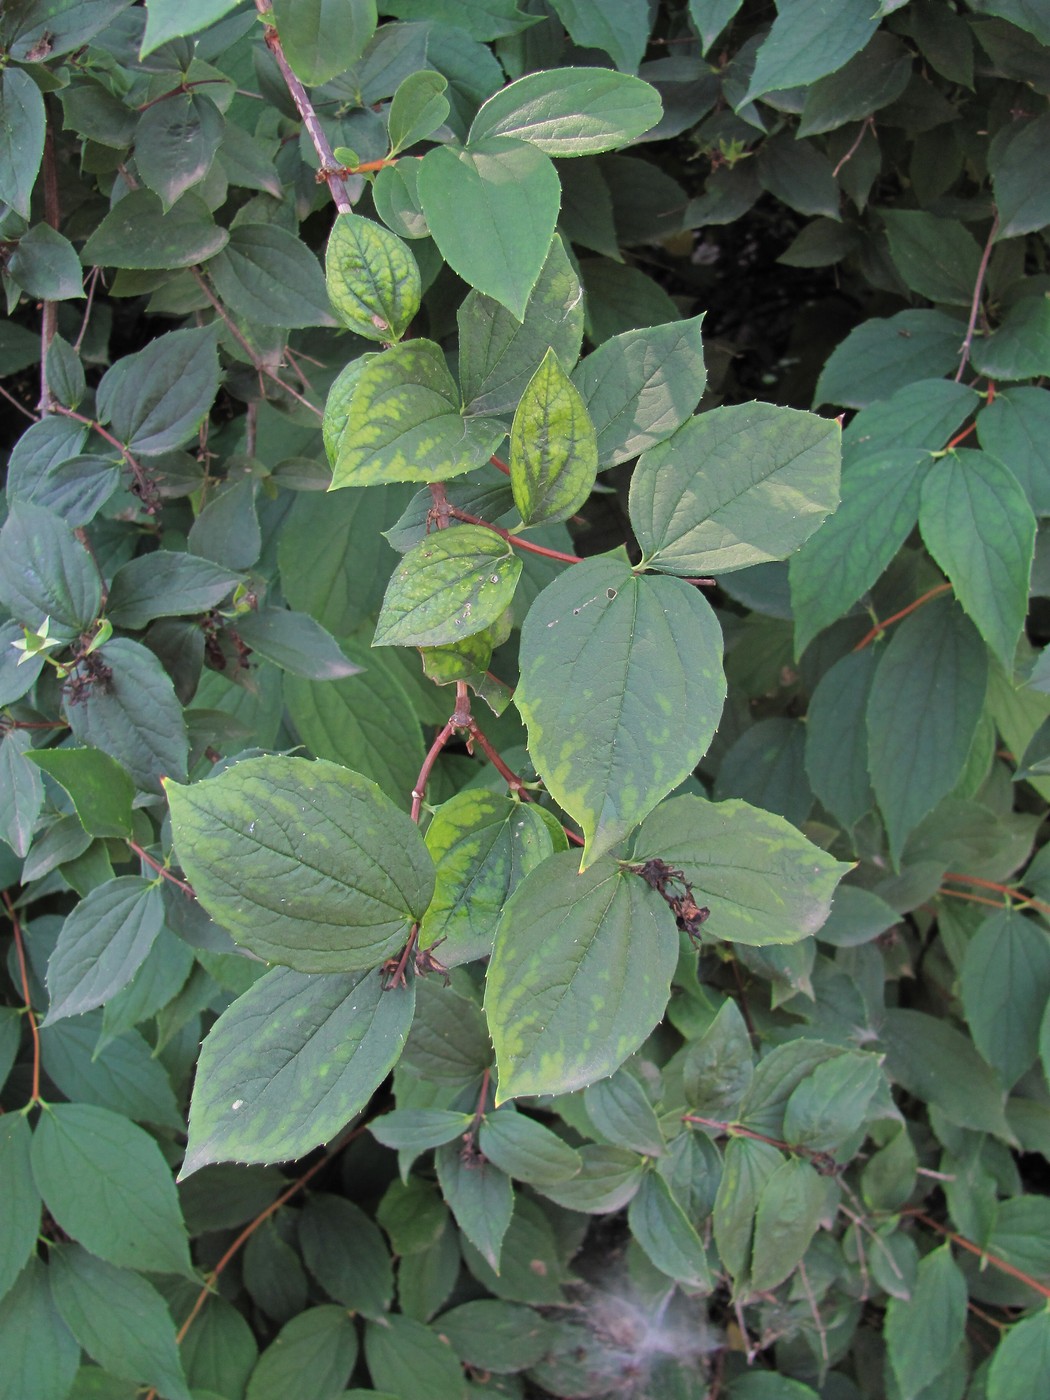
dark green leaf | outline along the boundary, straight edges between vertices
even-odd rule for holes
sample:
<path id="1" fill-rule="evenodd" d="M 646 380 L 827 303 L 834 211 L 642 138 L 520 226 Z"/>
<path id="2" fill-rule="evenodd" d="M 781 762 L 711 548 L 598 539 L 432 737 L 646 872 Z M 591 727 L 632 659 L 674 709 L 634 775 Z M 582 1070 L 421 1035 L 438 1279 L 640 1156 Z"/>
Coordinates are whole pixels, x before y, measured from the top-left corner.
<path id="1" fill-rule="evenodd" d="M 600 1135 L 609 1142 L 649 1156 L 662 1156 L 665 1150 L 664 1137 L 648 1096 L 639 1081 L 626 1069 L 622 1069 L 586 1089 L 584 1100 L 587 1116 Z"/>
<path id="2" fill-rule="evenodd" d="M 509 1176 L 532 1185 L 542 1188 L 570 1180 L 580 1172 L 582 1163 L 579 1153 L 566 1142 L 540 1123 L 507 1107 L 484 1117 L 479 1136 L 479 1146 L 483 1155 Z"/>
<path id="3" fill-rule="evenodd" d="M 44 803 L 43 783 L 37 770 L 27 759 L 32 743 L 30 733 L 23 730 L 11 730 L 0 741 L 0 798 L 4 804 L 0 811 L 0 836 L 17 856 L 24 857 L 29 851 L 34 831 Z"/>
<path id="4" fill-rule="evenodd" d="M 735 1002 L 727 999 L 704 1034 L 690 1045 L 683 1066 L 683 1087 L 688 1104 L 703 1114 L 723 1118 L 732 1114 L 749 1087 L 753 1076 L 754 1054 L 746 1024 Z"/>
<path id="5" fill-rule="evenodd" d="M 243 761 L 214 779 L 185 788 L 167 785 L 177 854 L 202 904 L 240 943 L 261 957 L 307 972 L 349 972 L 376 966 L 406 943 L 410 925 L 423 916 L 434 888 L 433 864 L 415 825 L 372 782 L 330 762 L 273 756 Z"/>
<path id="6" fill-rule="evenodd" d="M 1000 913 L 991 913 L 966 948 L 961 973 L 963 1008 L 973 1038 L 984 1059 L 1000 1073 L 1005 1084 L 1013 1085 L 1038 1057 L 1040 1021 L 1050 998 L 1050 951 L 1045 932 L 1031 921 L 1007 908 Z"/>
<path id="7" fill-rule="evenodd" d="M 164 100 L 148 106 L 139 119 L 134 141 L 136 167 L 143 183 L 159 197 L 163 209 L 166 213 L 187 190 L 203 181 L 207 175 L 223 136 L 224 122 L 222 115 L 211 98 L 201 91 L 170 94 Z"/>
<path id="8" fill-rule="evenodd" d="M 117 1113 L 85 1104 L 55 1104 L 42 1116 L 33 1135 L 32 1164 L 34 1179 L 49 1212 L 66 1233 L 98 1257 L 116 1265 L 193 1276 L 185 1229 L 169 1167 L 150 1135 Z"/>
<path id="9" fill-rule="evenodd" d="M 908 1092 L 936 1107 L 951 1123 L 980 1132 L 987 1132 L 1010 1140 L 1011 1135 L 1003 1113 L 1005 1090 L 995 1073 L 983 1062 L 970 1041 L 949 1023 L 918 1011 L 894 1009 L 887 1012 L 882 1034 L 888 1074 Z"/>
<path id="10" fill-rule="evenodd" d="M 376 0 L 274 0 L 273 13 L 283 48 L 292 69 L 308 87 L 325 83 L 353 66 L 361 56 L 377 27 Z"/>
<path id="11" fill-rule="evenodd" d="M 865 721 L 871 686 L 876 670 L 876 651 L 870 647 L 861 651 L 848 653 L 823 675 L 810 699 L 806 728 L 805 768 L 813 791 L 822 804 L 845 826 L 851 828 L 874 806 L 875 798 L 869 775 L 868 741 Z"/>
<path id="12" fill-rule="evenodd" d="M 786 133 L 762 143 L 756 164 L 757 173 L 762 186 L 783 203 L 803 215 L 822 216 L 836 222 L 839 218 L 840 191 L 834 179 L 832 162 L 813 143 L 800 141 Z"/>
<path id="13" fill-rule="evenodd" d="M 566 375 L 553 350 L 549 350 L 526 387 L 515 412 L 511 434 L 510 473 L 515 502 L 525 526 L 568 519 L 589 497 L 595 480 L 598 464 L 596 433 L 581 395 Z"/>
<path id="14" fill-rule="evenodd" d="M 873 786 L 886 824 L 894 861 L 898 860 L 906 838 L 922 818 L 953 788 L 964 768 L 984 704 L 988 675 L 987 652 L 973 624 L 950 598 L 936 597 L 899 624 L 882 652 L 872 684 L 867 711 L 869 762 Z"/>
<path id="15" fill-rule="evenodd" d="M 491 1269 L 499 1273 L 502 1244 L 513 1213 L 514 1195 L 511 1179 L 492 1162 L 471 1153 L 460 1144 L 449 1144 L 439 1148 L 435 1155 L 437 1174 L 443 1198 L 453 1214 L 462 1233 L 478 1251 Z"/>
<path id="16" fill-rule="evenodd" d="M 779 0 L 775 23 L 760 48 L 747 90 L 737 104 L 738 108 L 772 90 L 808 85 L 840 68 L 866 45 L 877 27 L 878 20 L 866 0 L 843 0 L 830 9 L 820 0 Z"/>
<path id="17" fill-rule="evenodd" d="M 168 212 L 164 211 L 159 199 L 150 190 L 140 189 L 127 192 L 90 235 L 81 253 L 81 261 L 88 265 L 141 269 L 162 269 L 188 267 L 212 257 L 224 247 L 230 238 L 227 230 L 216 224 L 208 207 L 198 195 L 188 192 Z"/>
<path id="18" fill-rule="evenodd" d="M 228 1008 L 211 1029 L 202 1049 L 191 1107 L 189 1144 L 182 1172 L 184 1177 L 210 1162 L 233 1160 L 263 1162 L 293 1159 L 330 1140 L 364 1106 L 400 1056 L 412 1018 L 414 998 L 410 990 L 383 991 L 379 973 L 315 976 L 275 968 Z"/>
<path id="19" fill-rule="evenodd" d="M 79 1014 L 102 1005 L 127 985 L 147 955 L 161 929 L 164 916 L 163 900 L 158 886 L 138 877 L 127 876 L 108 881 L 92 890 L 67 917 L 48 965 L 48 988 L 51 1000 L 47 1023 Z"/>
<path id="20" fill-rule="evenodd" d="M 552 0 L 553 7 L 575 44 L 584 49 L 597 48 L 608 54 L 617 68 L 624 72 L 635 73 L 642 59 L 649 35 L 650 13 L 647 0 L 624 0 L 612 7 L 599 0 Z"/>
<path id="21" fill-rule="evenodd" d="M 152 0 L 147 16 L 145 31 L 141 44 L 140 57 L 143 58 L 170 40 L 205 28 L 223 17 L 236 7 L 237 0 Z"/>
<path id="22" fill-rule="evenodd" d="M 400 1152 L 419 1153 L 444 1144 L 464 1135 L 474 1124 L 474 1114 L 459 1113 L 441 1109 L 396 1109 L 392 1112 L 383 1114 L 369 1124 L 369 1129 L 379 1142 Z"/>
<path id="23" fill-rule="evenodd" d="M 152 1057 L 152 1047 L 134 1030 L 103 1040 L 103 1019 L 101 1013 L 91 1012 L 40 1029 L 42 1061 L 46 1073 L 66 1097 L 142 1122 L 170 1128 L 182 1125 L 184 1115 L 177 1105 L 168 1075 L 160 1061 Z M 170 1001 L 171 989 L 161 1004 Z"/>
<path id="24" fill-rule="evenodd" d="M 373 646 L 435 646 L 451 643 L 487 628 L 498 619 L 511 602 L 522 569 L 521 560 L 501 536 L 481 526 L 461 525 L 433 533 L 404 556 L 389 584 L 376 628 Z"/>
<path id="25" fill-rule="evenodd" d="M 880 211 L 887 230 L 891 257 L 900 275 L 911 290 L 935 302 L 965 306 L 970 304 L 980 261 L 980 248 L 973 236 L 960 223 L 922 211 L 885 209 Z"/>
<path id="26" fill-rule="evenodd" d="M 75 700 L 67 695 L 66 714 L 75 738 L 87 745 L 100 749 L 121 763 L 141 789 L 159 793 L 163 776 L 181 780 L 186 774 L 188 743 L 182 712 L 171 681 L 158 659 L 143 646 L 124 638 L 113 639 L 93 654 L 102 662 L 102 673 L 90 672 L 82 661 L 74 674 L 86 682 L 83 694 Z"/>
<path id="27" fill-rule="evenodd" d="M 544 590 L 532 607 L 521 632 L 521 678 L 514 700 L 529 726 L 530 752 L 553 797 L 585 828 L 584 865 L 611 849 L 694 768 L 708 746 L 721 713 L 725 695 L 719 628 L 710 607 L 695 589 L 677 579 L 638 576 L 626 565 L 607 557 L 579 563 Z M 645 750 L 637 746 L 637 735 L 646 735 Z"/>
<path id="28" fill-rule="evenodd" d="M 425 156 L 418 175 L 418 190 L 431 235 L 446 261 L 468 284 L 507 307 L 518 320 L 523 320 L 528 301 L 546 260 L 557 220 L 560 197 L 559 179 L 550 159 L 533 145 L 507 137 L 489 137 L 466 148 L 436 147 Z"/>
<path id="29" fill-rule="evenodd" d="M 578 1151 L 583 1165 L 578 1174 L 570 1179 L 542 1188 L 543 1194 L 568 1209 L 590 1214 L 605 1214 L 619 1211 L 630 1201 L 638 1189 L 645 1173 L 646 1165 L 642 1156 L 622 1149 L 595 1144 L 586 1144 Z"/>
<path id="30" fill-rule="evenodd" d="M 1045 444 L 1050 433 L 1050 402 L 1040 388 L 1012 387 L 1001 391 L 977 416 L 977 436 L 983 450 L 1008 465 L 1024 489 L 1030 504 L 1037 516 L 1050 515 L 1050 482 L 1043 467 Z"/>
<path id="31" fill-rule="evenodd" d="M 946 1244 L 925 1257 L 919 1265 L 917 1281 L 909 1299 L 890 1298 L 885 1319 L 885 1336 L 888 1360 L 902 1395 L 916 1396 L 945 1370 L 963 1339 L 966 1321 L 967 1291 L 965 1279 L 953 1259 L 950 1245 Z"/>
<path id="32" fill-rule="evenodd" d="M 459 411 L 459 395 L 440 348 L 429 340 L 415 340 L 394 347 L 371 359 L 355 382 L 348 407 L 345 427 L 339 436 L 333 460 L 333 488 L 405 481 L 443 480 L 470 471 L 487 461 L 504 436 L 504 427 L 464 418 Z"/>
<path id="33" fill-rule="evenodd" d="M 0 598 L 17 621 L 37 630 L 48 617 L 51 621 L 50 636 L 69 638 L 90 627 L 101 606 L 101 581 L 92 560 L 74 534 L 73 529 L 51 511 L 39 506 L 14 500 L 0 535 Z"/>
<path id="34" fill-rule="evenodd" d="M 32 1175 L 30 1160 L 31 1133 L 26 1118 L 10 1111 L 0 1118 L 0 1178 L 4 1183 L 4 1190 L 0 1198 L 0 1230 L 5 1243 L 0 1262 L 0 1299 L 9 1294 L 35 1248 L 40 1224 L 41 1200 Z M 6 1330 L 3 1325 L 4 1309 L 0 1303 L 0 1336 Z M 16 1298 L 13 1303 L 16 1311 L 25 1305 Z"/>
<path id="35" fill-rule="evenodd" d="M 486 1013 L 498 1060 L 500 1101 L 525 1094 L 566 1092 L 590 1084 L 612 1072 L 641 1044 L 663 1012 L 677 955 L 677 933 L 669 909 L 640 879 L 606 858 L 579 875 L 576 854 L 566 852 L 554 855 L 526 876 L 508 901 L 499 925 L 487 980 Z"/>
<path id="36" fill-rule="evenodd" d="M 1050 1315 L 1044 1310 L 1017 1323 L 1011 1328 L 994 1354 L 988 1374 L 988 1400 L 1024 1400 L 1037 1393 L 1050 1369 Z"/>
<path id="37" fill-rule="evenodd" d="M 238 617 L 235 626 L 241 640 L 255 652 L 287 672 L 316 681 L 333 681 L 355 674 L 361 669 L 347 658 L 333 636 L 309 615 L 290 611 L 283 608 L 266 608 Z"/>
<path id="38" fill-rule="evenodd" d="M 632 77 L 604 69 L 562 67 L 553 72 L 531 73 L 502 89 L 484 104 L 472 124 L 468 140 L 473 144 L 491 136 L 508 136 L 525 140 L 553 157 L 580 156 L 616 149 L 637 139 L 657 123 L 662 113 L 659 95 L 650 85 Z"/>
<path id="39" fill-rule="evenodd" d="M 724 1168 L 713 1211 L 714 1238 L 722 1262 L 739 1288 L 749 1269 L 756 1211 L 765 1185 L 784 1160 L 780 1152 L 768 1143 L 747 1138 L 735 1137 L 729 1141 L 725 1154 Z"/>
<path id="40" fill-rule="evenodd" d="M 105 614 L 118 627 L 139 631 L 156 618 L 207 612 L 228 598 L 240 581 L 237 574 L 192 554 L 158 550 L 125 563 L 114 575 Z"/>
<path id="41" fill-rule="evenodd" d="M 840 449 L 837 425 L 814 415 L 768 405 L 753 404 L 713 410 L 687 423 L 669 441 L 644 454 L 631 480 L 630 515 L 645 562 L 667 572 L 689 576 L 713 570 L 723 572 L 791 555 L 838 505 Z"/>
<path id="42" fill-rule="evenodd" d="M 837 129 L 848 123 L 862 120 L 901 97 L 912 75 L 913 54 L 899 39 L 887 32 L 875 34 L 865 48 L 834 73 L 819 80 L 808 89 L 797 134 L 800 138 Z"/>
<path id="43" fill-rule="evenodd" d="M 157 1387 L 166 1400 L 191 1400 L 175 1339 L 175 1326 L 166 1304 L 152 1284 L 128 1268 L 120 1268 L 94 1256 L 78 1245 L 62 1245 L 51 1251 L 48 1271 L 54 1302 L 69 1330 L 92 1359 L 118 1377 Z M 126 1326 L 130 1316 L 134 1318 L 134 1327 Z"/>
<path id="44" fill-rule="evenodd" d="M 709 1293 L 713 1286 L 703 1244 L 681 1206 L 675 1199 L 663 1178 L 653 1171 L 643 1178 L 640 1188 L 628 1207 L 628 1223 L 634 1238 L 657 1269 L 691 1289 Z"/>
<path id="45" fill-rule="evenodd" d="M 416 1400 L 424 1393 L 429 1400 L 466 1400 L 467 1392 L 466 1380 L 450 1344 L 438 1331 L 407 1317 L 395 1314 L 381 1322 L 368 1323 L 365 1335 L 365 1355 L 373 1387 L 400 1400 Z M 248 1400 L 257 1400 L 249 1394 Z"/>
<path id="46" fill-rule="evenodd" d="M 218 1396 L 227 1396 L 234 1400 L 243 1400 L 245 1385 L 258 1357 L 258 1348 L 250 1326 L 240 1312 L 222 1297 L 210 1297 L 207 1305 L 194 1320 L 182 1342 L 181 1354 L 188 1381 L 195 1391 L 209 1391 Z"/>
<path id="47" fill-rule="evenodd" d="M 374 221 L 352 214 L 340 214 L 333 227 L 326 252 L 326 278 L 330 301 L 345 325 L 366 339 L 386 342 L 400 340 L 419 307 L 421 291 L 419 268 L 409 248 L 398 236 Z"/>
<path id="48" fill-rule="evenodd" d="M 50 300 L 61 300 L 83 296 L 83 269 L 75 250 L 69 240 L 45 223 L 33 226 L 18 242 L 17 247 L 7 263 L 7 271 L 29 296 Z M 0 81 L 6 81 L 6 76 L 17 70 L 8 70 Z"/>
<path id="49" fill-rule="evenodd" d="M 739 801 L 711 803 L 689 794 L 662 803 L 644 822 L 634 841 L 632 860 L 640 863 L 655 857 L 684 872 L 698 902 L 709 905 L 711 912 L 703 930 L 716 938 L 755 946 L 796 942 L 819 931 L 828 914 L 835 887 L 849 867 L 830 858 L 783 818 Z"/>
<path id="50" fill-rule="evenodd" d="M 832 1152 L 863 1127 L 868 1117 L 872 1099 L 884 1082 L 879 1059 L 874 1055 L 850 1052 L 823 1063 L 792 1092 L 785 1109 L 784 1136 L 794 1146 L 800 1146 L 814 1152 Z"/>
<path id="51" fill-rule="evenodd" d="M 958 365 L 964 329 L 961 323 L 940 312 L 929 310 L 908 310 L 885 319 L 872 319 L 861 322 L 835 349 L 824 364 L 814 396 L 815 405 L 830 403 L 853 408 L 863 408 L 922 378 L 931 377 L 937 373 L 950 374 Z"/>
<path id="52" fill-rule="evenodd" d="M 312 1306 L 291 1319 L 261 1356 L 248 1382 L 245 1400 L 286 1400 L 292 1393 L 300 1400 L 330 1400 L 343 1395 L 358 1355 L 358 1338 L 354 1322 L 345 1309 L 334 1305 Z"/>
<path id="53" fill-rule="evenodd" d="M 291 328 L 311 326 L 332 326 L 334 322 L 324 281 L 317 259 L 299 239 L 275 224 L 240 224 L 232 230 L 228 244 L 218 255 L 209 261 L 207 271 L 220 298 L 230 311 L 258 325 Z"/>
<path id="54" fill-rule="evenodd" d="M 827 1208 L 827 1194 L 823 1181 L 809 1162 L 799 1158 L 792 1158 L 781 1163 L 764 1184 L 757 1205 L 750 1286 L 756 1291 L 764 1291 L 775 1287 L 793 1271 L 806 1251 Z"/>
<path id="55" fill-rule="evenodd" d="M 56 1309 L 52 1296 L 50 1272 L 38 1258 L 30 1259 L 12 1287 L 0 1301 L 0 1346 L 4 1359 L 3 1371 L 0 1375 L 0 1397 L 4 1400 L 24 1400 L 29 1395 L 34 1400 L 67 1400 L 80 1360 L 80 1348 Z"/>
<path id="56" fill-rule="evenodd" d="M 1043 173 L 1042 158 L 1050 132 L 1050 121 L 1045 114 L 1015 130 L 1007 129 L 1005 141 L 1002 133 L 992 142 L 989 153 L 989 162 L 999 220 L 997 239 L 1002 240 L 1041 229 L 1050 223 L 1050 184 Z"/>
<path id="57" fill-rule="evenodd" d="M 1050 372 L 1050 298 L 1036 295 L 1023 298 L 1010 309 L 999 328 L 990 336 L 975 340 L 971 355 L 973 367 L 981 374 L 998 379 L 1019 380 L 1042 376 Z"/>
<path id="58" fill-rule="evenodd" d="M 43 154 L 46 118 L 42 93 L 30 75 L 17 67 L 6 66 L 0 74 L 0 198 L 26 220 L 30 219 L 30 199 Z"/>
<path id="59" fill-rule="evenodd" d="M 381 1318 L 389 1308 L 393 1293 L 393 1272 L 389 1252 L 376 1223 L 353 1203 L 338 1196 L 316 1193 L 311 1195 L 298 1221 L 299 1237 L 307 1267 L 329 1295 L 352 1312 L 371 1318 Z"/>
<path id="60" fill-rule="evenodd" d="M 700 36 L 705 53 L 724 30 L 741 6 L 742 0 L 689 0 L 689 12 L 692 22 Z"/>
<path id="61" fill-rule="evenodd" d="M 524 1306 L 488 1299 L 479 1299 L 459 1306 L 441 1315 L 436 1326 L 463 1362 L 480 1371 L 503 1373 L 525 1370 L 540 1360 L 549 1345 L 545 1321 L 538 1313 Z"/>
<path id="62" fill-rule="evenodd" d="M 214 329 L 206 328 L 170 332 L 152 341 L 144 350 L 119 360 L 104 376 L 97 390 L 97 414 L 139 456 L 158 455 L 181 445 L 194 435 L 213 404 L 219 385 L 220 374 Z"/>

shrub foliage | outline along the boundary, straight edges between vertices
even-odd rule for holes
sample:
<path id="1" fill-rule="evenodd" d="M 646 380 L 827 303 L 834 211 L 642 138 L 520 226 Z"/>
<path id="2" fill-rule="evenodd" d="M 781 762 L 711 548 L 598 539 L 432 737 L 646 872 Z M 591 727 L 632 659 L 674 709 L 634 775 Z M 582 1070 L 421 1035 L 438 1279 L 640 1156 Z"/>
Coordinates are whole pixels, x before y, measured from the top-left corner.
<path id="1" fill-rule="evenodd" d="M 0 14 L 0 263 L 9 316 L 0 329 L 7 458 L 0 549 L 0 875 L 8 952 L 0 1018 L 0 1400 L 333 1400 L 345 1394 L 452 1400 L 537 1396 L 768 1400 L 1018 1400 L 1043 1393 L 1050 1356 L 1050 1092 L 1050 870 L 1042 837 L 1050 791 L 1048 465 L 1050 18 L 1031 0 L 333 0 L 14 0 Z"/>

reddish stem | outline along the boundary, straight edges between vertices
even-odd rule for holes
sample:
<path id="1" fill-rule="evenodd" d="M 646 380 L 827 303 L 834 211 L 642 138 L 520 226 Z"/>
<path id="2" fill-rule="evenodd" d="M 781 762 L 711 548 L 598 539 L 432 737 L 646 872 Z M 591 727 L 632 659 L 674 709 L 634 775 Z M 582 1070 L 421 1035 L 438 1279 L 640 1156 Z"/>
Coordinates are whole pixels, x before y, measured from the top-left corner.
<path id="1" fill-rule="evenodd" d="M 967 438 L 972 433 L 976 430 L 976 422 L 973 422 L 952 438 L 946 446 L 945 451 L 950 451 Z"/>
<path id="2" fill-rule="evenodd" d="M 510 467 L 498 457 L 494 455 L 490 457 L 490 463 L 505 475 L 510 476 Z"/>
<path id="3" fill-rule="evenodd" d="M 435 738 L 424 760 L 412 792 L 412 804 L 410 814 L 412 821 L 418 824 L 428 781 L 435 762 L 455 731 L 455 727 L 450 719 Z"/>
<path id="4" fill-rule="evenodd" d="M 87 426 L 116 449 L 121 455 L 134 476 L 139 488 L 140 499 L 147 514 L 154 514 L 156 509 L 150 499 L 153 492 L 153 484 L 145 471 L 125 445 L 94 420 L 74 410 L 55 403 L 52 407 L 54 412 L 73 419 Z"/>
<path id="5" fill-rule="evenodd" d="M 854 652 L 864 649 L 891 625 L 907 616 L 922 606 L 931 599 L 951 589 L 952 585 L 948 583 L 943 583 L 929 590 L 912 603 L 875 626 L 868 632 L 854 648 Z"/>
<path id="6" fill-rule="evenodd" d="M 41 1063 L 40 1040 L 36 1018 L 31 1005 L 27 965 L 20 921 L 8 893 L 5 889 L 0 894 L 12 925 L 22 992 L 33 1044 L 33 1058 L 31 1092 L 31 1103 L 40 1102 L 40 1085 Z"/>
<path id="7" fill-rule="evenodd" d="M 449 514 L 459 520 L 486 528 L 498 534 L 513 547 L 528 551 L 566 563 L 576 563 L 583 562 L 583 557 L 542 547 L 518 535 L 513 535 L 506 529 L 461 510 L 454 506 L 449 506 Z"/>
<path id="8" fill-rule="evenodd" d="M 975 282 L 966 334 L 962 345 L 960 363 L 955 376 L 955 383 L 962 379 L 969 358 L 980 308 L 980 302 L 987 270 L 994 242 L 999 230 L 999 216 L 996 212 L 981 258 Z"/>
<path id="9" fill-rule="evenodd" d="M 1050 1299 L 1050 1288 L 998 1256 L 992 1254 L 972 1241 L 940 1224 L 926 1214 L 919 1211 L 903 1212 L 909 1214 L 926 1226 L 942 1235 L 961 1248 L 977 1256 L 1002 1272 L 1022 1282 L 1046 1299 Z"/>
<path id="10" fill-rule="evenodd" d="M 162 878 L 181 890 L 190 898 L 196 898 L 194 889 L 187 883 L 179 879 L 166 867 L 149 854 L 137 843 L 131 839 L 127 839 L 127 845 L 144 863 L 152 869 Z"/>
<path id="11" fill-rule="evenodd" d="M 216 78 L 212 79 L 201 79 L 184 82 L 136 108 L 139 113 L 143 113 L 158 104 L 177 96 L 188 92 L 193 89 L 204 85 L 224 83 L 229 81 L 224 78 Z"/>
<path id="12" fill-rule="evenodd" d="M 974 885 L 978 887 L 990 890 L 1023 902 L 1043 914 L 1050 916 L 1050 905 L 1025 894 L 1020 888 L 961 873 L 946 872 L 943 878 L 947 880 Z"/>

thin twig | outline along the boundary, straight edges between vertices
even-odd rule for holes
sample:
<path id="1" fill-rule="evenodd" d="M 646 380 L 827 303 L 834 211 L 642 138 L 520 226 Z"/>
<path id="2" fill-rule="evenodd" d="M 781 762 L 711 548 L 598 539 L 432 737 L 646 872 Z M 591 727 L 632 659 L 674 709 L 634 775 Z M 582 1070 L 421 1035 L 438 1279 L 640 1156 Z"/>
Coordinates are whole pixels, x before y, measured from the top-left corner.
<path id="1" fill-rule="evenodd" d="M 870 115 L 862 124 L 861 128 L 856 138 L 850 147 L 837 163 L 832 172 L 832 178 L 835 179 L 844 165 L 850 161 L 856 153 L 869 127 L 874 128 L 874 120 Z"/>
<path id="2" fill-rule="evenodd" d="M 193 89 L 204 85 L 215 84 L 228 84 L 228 78 L 212 78 L 210 79 L 199 79 L 181 83 L 175 87 L 137 107 L 136 110 L 141 114 L 156 105 L 177 96 L 185 94 Z"/>
<path id="3" fill-rule="evenodd" d="M 40 1102 L 40 1085 L 41 1063 L 40 1040 L 36 1017 L 32 1007 L 29 986 L 27 965 L 20 922 L 8 892 L 4 889 L 0 894 L 13 927 L 15 947 L 26 1014 L 30 1028 L 33 1048 L 33 1059 L 31 1093 L 31 1103 Z"/>
<path id="4" fill-rule="evenodd" d="M 943 583 L 932 588 L 906 607 L 874 626 L 857 644 L 853 650 L 858 651 L 863 650 L 891 625 L 909 615 L 915 611 L 933 598 L 951 589 L 952 585 L 948 583 Z"/>
<path id="5" fill-rule="evenodd" d="M 999 230 L 999 215 L 996 213 L 982 254 L 975 282 L 966 334 L 960 352 L 960 363 L 955 376 L 955 382 L 960 382 L 969 359 L 979 313 L 982 292 L 993 245 Z"/>
<path id="6" fill-rule="evenodd" d="M 512 535 L 508 530 L 450 505 L 449 512 L 454 518 L 492 530 L 503 538 L 513 548 L 517 548 L 566 563 L 582 563 L 584 559 L 580 556 L 546 548 L 538 545 L 518 535 Z"/>
<path id="7" fill-rule="evenodd" d="M 21 413 L 27 417 L 33 422 L 39 421 L 39 415 L 19 402 L 15 397 L 0 385 L 0 395 Z"/>
<path id="8" fill-rule="evenodd" d="M 921 1211 L 915 1210 L 907 1210 L 900 1213 L 910 1215 L 921 1223 L 937 1232 L 961 1248 L 977 1256 L 1002 1272 L 1022 1282 L 1046 1299 L 1050 1300 L 1050 1288 L 1003 1259 L 991 1253 L 967 1238 L 949 1229 Z"/>
<path id="9" fill-rule="evenodd" d="M 127 839 L 127 845 L 142 861 L 157 873 L 160 877 L 178 888 L 190 898 L 196 899 L 195 891 L 190 885 L 177 877 L 165 866 L 150 855 L 137 843 L 131 839 Z"/>
<path id="10" fill-rule="evenodd" d="M 450 719 L 435 738 L 425 758 L 412 791 L 411 820 L 418 824 L 429 778 L 435 762 L 456 730 Z"/>
<path id="11" fill-rule="evenodd" d="M 55 402 L 52 406 L 52 411 L 75 420 L 87 426 L 117 450 L 134 476 L 138 489 L 139 498 L 146 513 L 151 515 L 156 513 L 155 494 L 155 484 L 127 447 L 95 420 Z"/>
<path id="12" fill-rule="evenodd" d="M 268 0 L 256 0 L 256 8 L 266 25 L 264 39 L 280 70 L 293 101 L 313 144 L 320 162 L 319 177 L 327 183 L 339 213 L 352 212 L 353 204 L 330 145 L 304 86 L 291 69 L 284 54 L 278 32 L 273 22 L 273 13 Z"/>
<path id="13" fill-rule="evenodd" d="M 87 296 L 84 314 L 78 334 L 72 348 L 79 355 L 87 331 L 91 315 L 95 290 L 102 271 L 100 267 L 94 266 L 88 276 L 87 283 Z"/>

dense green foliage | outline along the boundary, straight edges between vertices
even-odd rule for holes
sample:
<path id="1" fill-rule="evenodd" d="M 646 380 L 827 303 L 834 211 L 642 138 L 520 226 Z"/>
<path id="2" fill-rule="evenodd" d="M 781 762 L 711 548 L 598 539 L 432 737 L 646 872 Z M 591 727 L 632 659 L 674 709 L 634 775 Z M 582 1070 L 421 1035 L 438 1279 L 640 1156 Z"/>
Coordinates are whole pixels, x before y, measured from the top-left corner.
<path id="1" fill-rule="evenodd" d="M 0 10 L 0 263 L 9 316 L 0 328 L 6 464 L 0 552 L 0 916 L 7 951 L 0 1026 L 0 1400 L 281 1400 L 632 1397 L 636 1400 L 1032 1400 L 1050 1372 L 1050 859 L 1050 551 L 1050 268 L 1050 8 L 1037 0 L 356 0 L 12 0 Z"/>

